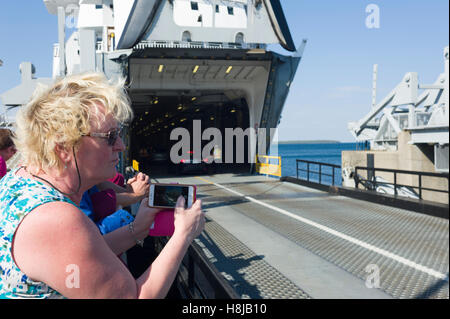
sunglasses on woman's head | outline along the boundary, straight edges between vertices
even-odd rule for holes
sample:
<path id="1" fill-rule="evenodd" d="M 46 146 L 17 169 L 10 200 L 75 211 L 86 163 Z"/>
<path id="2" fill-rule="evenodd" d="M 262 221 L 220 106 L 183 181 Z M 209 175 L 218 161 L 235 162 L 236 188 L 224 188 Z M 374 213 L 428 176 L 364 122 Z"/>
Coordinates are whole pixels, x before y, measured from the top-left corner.
<path id="1" fill-rule="evenodd" d="M 123 128 L 121 125 L 119 128 L 113 129 L 106 133 L 100 133 L 92 132 L 82 136 L 87 136 L 103 138 L 107 140 L 107 144 L 110 146 L 111 146 L 115 145 L 116 141 L 119 136 L 122 137 L 123 129 Z"/>

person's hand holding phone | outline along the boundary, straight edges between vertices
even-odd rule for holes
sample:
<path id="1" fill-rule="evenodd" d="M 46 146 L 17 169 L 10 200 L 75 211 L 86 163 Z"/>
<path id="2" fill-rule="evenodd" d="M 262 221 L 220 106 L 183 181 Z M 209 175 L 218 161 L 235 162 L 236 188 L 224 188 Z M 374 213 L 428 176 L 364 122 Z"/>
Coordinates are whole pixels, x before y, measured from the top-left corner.
<path id="1" fill-rule="evenodd" d="M 177 201 L 174 213 L 174 218 L 175 230 L 174 234 L 180 234 L 185 236 L 190 241 L 200 235 L 204 228 L 205 221 L 205 217 L 203 212 L 201 208 L 201 200 L 196 200 L 191 208 L 185 209 L 185 200 L 181 195 Z"/>

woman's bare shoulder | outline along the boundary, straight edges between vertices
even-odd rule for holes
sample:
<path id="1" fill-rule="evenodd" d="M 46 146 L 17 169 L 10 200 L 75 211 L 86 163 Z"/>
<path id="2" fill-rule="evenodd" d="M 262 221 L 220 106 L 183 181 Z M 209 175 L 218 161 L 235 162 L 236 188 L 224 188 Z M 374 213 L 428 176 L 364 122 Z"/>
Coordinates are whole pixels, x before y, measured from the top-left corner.
<path id="1" fill-rule="evenodd" d="M 134 282 L 124 266 L 109 248 L 104 240 L 95 224 L 74 205 L 64 202 L 51 202 L 38 207 L 26 216 L 16 232 L 14 243 L 14 258 L 19 268 L 32 279 L 46 283 L 67 297 L 91 297 L 95 295 L 100 286 L 111 285 L 110 281 L 114 279 L 123 285 L 127 285 Z M 66 281 L 68 275 L 66 267 L 74 265 L 79 269 L 79 274 L 83 284 L 82 288 L 76 290 L 67 288 Z M 131 289 L 127 287 L 126 291 Z"/>
<path id="2" fill-rule="evenodd" d="M 73 227 L 78 228 L 82 227 L 86 229 L 78 229 L 86 231 L 94 230 L 95 226 L 83 212 L 76 206 L 70 203 L 62 201 L 53 201 L 38 206 L 31 211 L 24 219 L 19 227 L 28 233 L 38 234 L 39 232 L 48 233 L 44 230 L 49 230 L 51 229 L 54 234 L 69 235 L 65 232 Z"/>
<path id="3" fill-rule="evenodd" d="M 14 257 L 19 267 L 27 268 L 27 264 L 33 264 L 32 255 L 40 254 L 55 253 L 67 243 L 75 241 L 81 245 L 89 238 L 95 237 L 95 225 L 89 221 L 88 217 L 83 214 L 77 207 L 70 203 L 58 201 L 43 204 L 32 210 L 22 221 L 16 230 L 14 238 L 13 248 Z"/>

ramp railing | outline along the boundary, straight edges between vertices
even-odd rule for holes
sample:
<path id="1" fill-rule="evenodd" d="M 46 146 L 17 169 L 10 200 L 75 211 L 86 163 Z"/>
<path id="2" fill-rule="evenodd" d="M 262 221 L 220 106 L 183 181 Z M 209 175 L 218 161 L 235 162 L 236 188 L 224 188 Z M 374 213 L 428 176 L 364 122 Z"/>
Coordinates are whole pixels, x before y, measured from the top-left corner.
<path id="1" fill-rule="evenodd" d="M 240 297 L 222 275 L 208 259 L 198 244 L 194 241 L 189 248 L 182 262 L 175 281 L 178 291 L 183 299 L 240 299 Z M 161 251 L 167 242 L 167 237 L 155 237 L 155 248 L 158 253 Z"/>
<path id="2" fill-rule="evenodd" d="M 309 183 L 310 181 L 314 182 L 318 182 L 320 184 L 329 184 L 330 180 L 327 178 L 331 178 L 331 185 L 335 186 L 336 182 L 336 173 L 339 172 L 339 176 L 341 176 L 340 169 L 341 171 L 341 166 L 333 164 L 324 163 L 312 161 L 296 159 L 296 175 L 297 179 L 304 179 L 298 172 L 306 172 L 306 179 Z M 299 164 L 306 164 L 306 168 L 299 168 Z"/>
<path id="3" fill-rule="evenodd" d="M 419 199 L 423 199 L 423 191 L 442 193 L 446 194 L 447 198 L 449 193 L 449 173 L 439 173 L 415 171 L 368 167 L 356 166 L 354 175 L 355 187 L 358 188 L 359 184 L 363 185 L 365 189 L 379 191 L 379 187 L 383 187 L 384 192 L 392 191 L 394 195 L 408 195 L 405 193 L 411 193 L 411 195 L 416 195 Z M 382 179 L 376 176 L 376 172 L 383 172 L 386 176 L 390 175 L 391 179 L 388 180 Z M 406 183 L 400 180 L 405 180 L 405 176 L 401 177 L 401 175 L 405 175 L 409 176 L 411 181 L 416 176 L 416 182 Z M 437 187 L 439 184 L 438 179 L 447 180 L 442 187 Z M 362 177 L 361 171 L 366 171 L 365 178 Z M 430 184 L 436 187 L 429 187 Z"/>

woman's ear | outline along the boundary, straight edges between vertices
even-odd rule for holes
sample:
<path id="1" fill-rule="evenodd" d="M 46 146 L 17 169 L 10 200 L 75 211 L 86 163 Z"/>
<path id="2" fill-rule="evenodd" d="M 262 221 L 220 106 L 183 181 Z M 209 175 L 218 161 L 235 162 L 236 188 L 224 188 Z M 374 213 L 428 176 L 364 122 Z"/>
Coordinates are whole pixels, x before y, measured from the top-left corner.
<path id="1" fill-rule="evenodd" d="M 72 156 L 73 156 L 71 151 L 60 144 L 57 144 L 55 148 L 56 153 L 61 162 L 61 163 L 63 167 L 67 168 L 67 164 L 72 160 Z"/>

